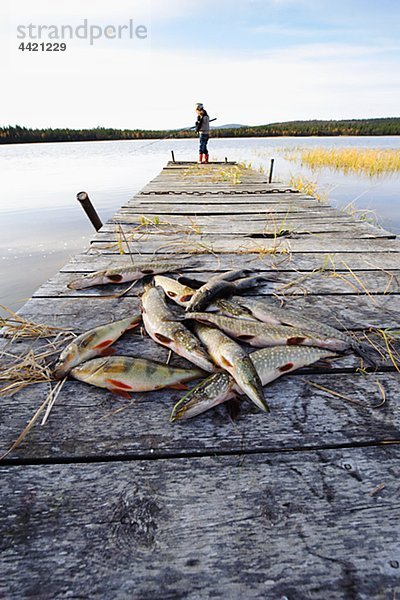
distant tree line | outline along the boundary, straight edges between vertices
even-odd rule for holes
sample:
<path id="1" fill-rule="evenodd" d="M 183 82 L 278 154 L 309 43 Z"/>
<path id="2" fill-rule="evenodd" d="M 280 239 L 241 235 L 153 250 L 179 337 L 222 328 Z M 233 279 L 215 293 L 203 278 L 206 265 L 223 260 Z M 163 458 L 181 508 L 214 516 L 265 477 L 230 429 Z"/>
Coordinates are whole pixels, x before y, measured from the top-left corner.
<path id="1" fill-rule="evenodd" d="M 357 119 L 351 120 L 324 120 L 294 121 L 255 126 L 245 126 L 230 128 L 214 128 L 212 132 L 213 137 L 268 137 L 291 136 L 295 137 L 314 136 L 359 136 L 400 135 L 400 118 Z M 14 125 L 0 128 L 0 144 L 18 143 L 51 142 L 82 141 L 159 139 L 168 137 L 175 138 L 195 137 L 194 130 L 168 130 L 118 129 L 99 127 L 92 129 L 79 129 L 59 128 L 33 129 Z"/>

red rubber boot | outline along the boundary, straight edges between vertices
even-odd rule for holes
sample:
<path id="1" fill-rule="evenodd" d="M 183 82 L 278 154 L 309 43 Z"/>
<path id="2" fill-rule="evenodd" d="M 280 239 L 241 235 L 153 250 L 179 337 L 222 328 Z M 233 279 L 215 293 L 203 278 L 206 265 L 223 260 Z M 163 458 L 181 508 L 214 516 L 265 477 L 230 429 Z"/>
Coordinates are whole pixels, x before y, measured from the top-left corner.
<path id="1" fill-rule="evenodd" d="M 207 163 L 209 162 L 209 156 L 208 154 L 204 154 L 204 162 Z"/>
<path id="2" fill-rule="evenodd" d="M 200 152 L 199 157 L 199 163 L 203 163 L 203 160 L 204 154 L 201 154 Z"/>

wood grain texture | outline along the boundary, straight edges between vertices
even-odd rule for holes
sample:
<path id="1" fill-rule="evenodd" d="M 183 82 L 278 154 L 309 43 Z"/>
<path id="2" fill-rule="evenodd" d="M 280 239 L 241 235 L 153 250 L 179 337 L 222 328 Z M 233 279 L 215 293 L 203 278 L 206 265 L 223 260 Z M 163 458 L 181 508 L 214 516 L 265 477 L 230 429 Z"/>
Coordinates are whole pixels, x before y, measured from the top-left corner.
<path id="1" fill-rule="evenodd" d="M 323 268 L 327 271 L 336 270 L 340 272 L 346 270 L 343 261 L 354 271 L 385 270 L 392 272 L 399 269 L 399 257 L 397 253 L 383 252 L 378 252 L 371 254 L 356 252 L 347 253 L 341 252 L 321 254 L 299 253 L 288 256 L 258 253 L 237 255 L 239 254 L 226 253 L 216 256 L 211 254 L 195 255 L 187 255 L 179 258 L 182 262 L 182 268 L 196 272 L 202 270 L 218 271 L 242 268 L 250 268 L 256 271 L 277 271 L 285 273 L 293 271 L 310 271 Z M 132 264 L 132 260 L 145 262 L 150 258 L 146 255 L 142 257 L 136 253 L 131 257 L 127 254 L 89 254 L 85 252 L 74 256 L 60 271 L 65 272 L 89 272 L 126 264 Z M 160 252 L 155 257 L 171 259 L 171 255 Z"/>
<path id="2" fill-rule="evenodd" d="M 367 252 L 372 254 L 376 252 L 400 252 L 400 241 L 382 238 L 372 239 L 349 239 L 333 234 L 314 234 L 306 237 L 269 239 L 253 239 L 244 235 L 229 236 L 212 234 L 208 235 L 189 234 L 179 235 L 167 235 L 159 234 L 156 239 L 152 235 L 138 233 L 135 240 L 131 242 L 132 252 L 136 253 L 151 254 L 168 251 L 173 254 L 183 254 L 188 252 L 201 253 L 236 253 L 241 254 L 245 253 L 268 252 L 276 254 L 305 252 L 325 254 L 339 252 Z M 98 241 L 97 236 L 90 246 L 90 252 L 104 252 L 110 254 L 119 254 L 120 250 L 116 244 Z"/>
<path id="3" fill-rule="evenodd" d="M 399 454 L 397 448 L 385 447 L 282 454 L 111 463 L 32 466 L 1 468 L 3 502 L 0 508 L 1 571 L 0 592 L 3 598 L 131 598 L 135 600 L 177 599 L 296 598 L 318 600 L 328 597 L 337 600 L 384 600 L 395 597 L 400 588 L 398 529 L 399 517 Z"/>

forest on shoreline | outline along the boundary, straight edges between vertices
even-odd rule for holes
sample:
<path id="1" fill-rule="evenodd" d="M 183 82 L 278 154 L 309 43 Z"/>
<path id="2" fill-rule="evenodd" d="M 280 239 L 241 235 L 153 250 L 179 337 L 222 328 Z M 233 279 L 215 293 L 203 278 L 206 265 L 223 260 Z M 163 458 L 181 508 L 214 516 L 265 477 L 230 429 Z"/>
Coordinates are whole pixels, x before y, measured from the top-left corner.
<path id="1" fill-rule="evenodd" d="M 323 120 L 293 121 L 256 126 L 216 127 L 212 129 L 212 137 L 282 137 L 335 136 L 381 136 L 400 135 L 400 116 L 391 118 L 358 119 L 344 120 Z M 36 129 L 16 125 L 0 127 L 0 144 L 51 142 L 116 140 L 138 140 L 172 138 L 188 138 L 196 135 L 193 129 L 167 130 L 121 129 L 98 127 L 91 129 L 48 128 Z"/>

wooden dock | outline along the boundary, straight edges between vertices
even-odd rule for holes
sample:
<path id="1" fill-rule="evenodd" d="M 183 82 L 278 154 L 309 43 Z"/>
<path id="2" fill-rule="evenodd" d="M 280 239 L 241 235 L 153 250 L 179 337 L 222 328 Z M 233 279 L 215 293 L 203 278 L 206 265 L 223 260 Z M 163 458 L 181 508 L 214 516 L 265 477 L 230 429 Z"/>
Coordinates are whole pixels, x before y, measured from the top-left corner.
<path id="1" fill-rule="evenodd" d="M 400 596 L 400 507 L 399 498 L 400 388 L 395 356 L 386 350 L 387 329 L 400 327 L 400 244 L 394 235 L 281 184 L 267 184 L 265 175 L 230 164 L 169 163 L 158 176 L 116 213 L 94 238 L 89 250 L 73 258 L 57 275 L 41 287 L 19 313 L 30 320 L 80 332 L 138 310 L 141 284 L 119 298 L 110 296 L 126 289 L 127 285 L 73 291 L 65 285 L 78 275 L 128 263 L 133 259 L 145 260 L 173 254 L 187 264 L 197 260 L 196 277 L 206 279 L 212 272 L 247 266 L 257 273 L 271 273 L 278 279 L 260 291 L 340 329 L 369 335 L 385 355 L 377 371 L 368 373 L 359 358 L 349 353 L 327 369 L 309 368 L 281 378 L 264 389 L 272 413 L 261 414 L 246 400 L 234 422 L 223 405 L 189 421 L 169 424 L 169 414 L 180 393 L 170 390 L 144 394 L 134 403 L 74 380 L 67 380 L 44 427 L 38 421 L 21 445 L 0 464 L 0 598 L 189 599 L 368 599 L 393 600 Z M 44 400 L 50 388 L 43 382 L 1 399 L 0 451 L 6 451 Z M 117 353 L 166 360 L 169 351 L 137 333 L 128 332 L 116 345 Z M 2 347 L 17 356 L 44 342 L 20 339 L 12 344 L 2 339 Z M 175 355 L 171 364 L 185 364 Z"/>

